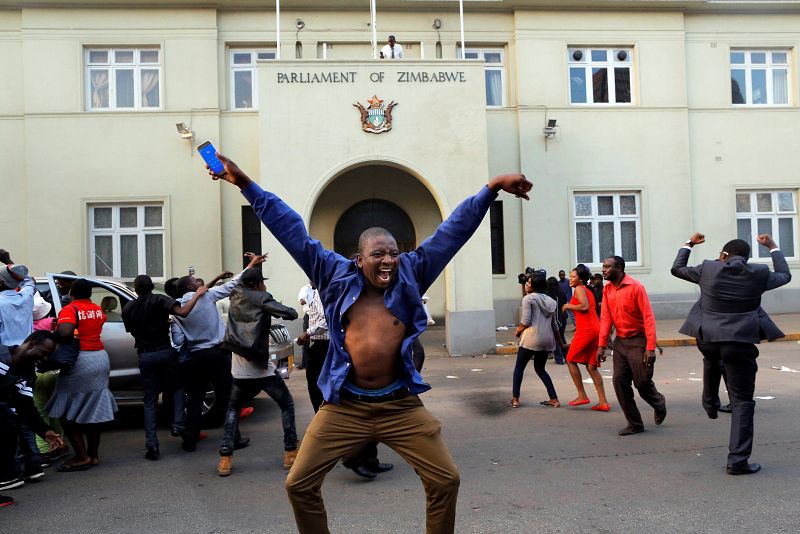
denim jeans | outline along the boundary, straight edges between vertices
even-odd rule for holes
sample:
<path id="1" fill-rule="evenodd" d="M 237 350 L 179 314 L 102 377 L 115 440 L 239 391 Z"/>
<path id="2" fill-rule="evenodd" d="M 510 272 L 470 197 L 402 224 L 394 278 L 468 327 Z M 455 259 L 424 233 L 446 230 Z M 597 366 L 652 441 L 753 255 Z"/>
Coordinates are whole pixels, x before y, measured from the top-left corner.
<path id="1" fill-rule="evenodd" d="M 519 397 L 524 371 L 529 361 L 533 358 L 534 362 L 534 369 L 546 388 L 550 399 L 557 399 L 557 395 L 551 378 L 545 369 L 549 351 L 534 351 L 519 346 L 516 363 L 513 375 L 512 394 L 513 397 Z"/>
<path id="2" fill-rule="evenodd" d="M 159 444 L 156 431 L 157 427 L 157 403 L 159 393 L 163 391 L 166 396 L 171 394 L 173 401 L 173 425 L 178 428 L 185 427 L 184 402 L 184 391 L 178 369 L 178 353 L 170 347 L 159 351 L 151 352 L 143 352 L 139 354 L 139 367 L 144 393 L 144 423 L 147 448 L 157 448 Z"/>
<path id="3" fill-rule="evenodd" d="M 18 427 L 19 437 L 19 446 L 21 455 L 26 468 L 41 469 L 42 460 L 36 440 L 36 434 L 24 423 L 20 422 Z"/>
<path id="4" fill-rule="evenodd" d="M 260 391 L 264 391 L 277 403 L 281 410 L 282 423 L 284 435 L 284 446 L 286 451 L 292 451 L 297 449 L 298 441 L 295 424 L 295 416 L 293 398 L 282 378 L 276 374 L 262 378 L 248 379 L 233 379 L 230 401 L 226 415 L 224 433 L 220 451 L 220 456 L 232 456 L 234 444 L 242 438 L 239 429 L 239 418 L 242 407 L 256 396 Z"/>

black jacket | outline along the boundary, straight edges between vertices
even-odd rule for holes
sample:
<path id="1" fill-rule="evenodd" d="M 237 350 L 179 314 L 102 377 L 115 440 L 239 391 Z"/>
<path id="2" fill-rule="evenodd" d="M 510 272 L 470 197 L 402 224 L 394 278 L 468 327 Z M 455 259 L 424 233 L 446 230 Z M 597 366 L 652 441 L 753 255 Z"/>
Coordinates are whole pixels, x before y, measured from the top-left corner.
<path id="1" fill-rule="evenodd" d="M 774 340 L 785 336 L 761 307 L 761 296 L 764 292 L 787 284 L 792 277 L 782 252 L 778 250 L 771 254 L 775 272 L 771 272 L 767 265 L 747 262 L 746 258 L 734 256 L 724 261 L 706 260 L 696 267 L 687 267 L 690 249 L 680 248 L 671 270 L 674 276 L 698 284 L 701 291 L 700 299 L 692 308 L 679 332 L 707 342 L 737 342 L 758 343 L 763 339 Z"/>
<path id="2" fill-rule="evenodd" d="M 297 319 L 298 315 L 294 309 L 285 306 L 274 300 L 271 294 L 239 285 L 230 293 L 230 304 L 226 334 L 223 343 L 225 348 L 255 363 L 266 367 L 269 360 L 269 337 L 272 316 L 290 320 Z"/>

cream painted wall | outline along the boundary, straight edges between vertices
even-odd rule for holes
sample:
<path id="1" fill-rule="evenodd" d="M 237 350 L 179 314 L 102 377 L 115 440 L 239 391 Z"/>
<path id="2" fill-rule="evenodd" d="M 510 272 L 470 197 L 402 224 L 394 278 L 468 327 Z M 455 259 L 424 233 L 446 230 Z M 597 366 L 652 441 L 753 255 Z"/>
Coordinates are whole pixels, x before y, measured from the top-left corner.
<path id="1" fill-rule="evenodd" d="M 521 170 L 534 181 L 534 199 L 528 203 L 503 195 L 507 275 L 489 277 L 488 220 L 450 267 L 446 292 L 450 310 L 486 309 L 495 300 L 518 298 L 517 272 L 526 265 L 546 267 L 550 273 L 574 263 L 571 205 L 572 191 L 642 189 L 643 267 L 630 270 L 654 294 L 691 293 L 694 289 L 667 273 L 676 248 L 694 228 L 709 234 L 709 244 L 693 255 L 708 258 L 735 232 L 734 195 L 736 188 L 800 188 L 797 170 L 800 14 L 688 13 L 631 8 L 626 10 L 523 10 L 502 12 L 466 12 L 468 46 L 505 46 L 507 109 L 485 110 L 482 84 L 445 95 L 408 86 L 288 87 L 268 89 L 261 112 L 228 112 L 228 45 L 275 46 L 274 13 L 270 10 L 106 8 L 76 1 L 78 7 L 6 9 L 0 10 L 0 68 L 13 83 L 0 84 L 0 141 L 6 149 L 3 162 L 23 175 L 20 181 L 2 177 L 6 200 L 0 221 L 20 231 L 0 233 L 0 244 L 36 271 L 87 268 L 85 199 L 165 198 L 169 206 L 168 259 L 169 274 L 183 274 L 190 264 L 203 276 L 241 266 L 241 194 L 207 179 L 199 157 L 175 133 L 174 122 L 190 123 L 199 143 L 209 138 L 264 184 L 274 184 L 309 221 L 316 193 L 338 172 L 353 164 L 386 159 L 405 165 L 431 190 L 445 215 L 495 173 Z M 156 45 L 163 51 L 163 111 L 131 113 L 90 113 L 85 111 L 84 50 L 85 46 Z M 634 46 L 635 105 L 628 107 L 576 107 L 569 104 L 566 50 L 569 45 Z M 791 107 L 769 109 L 731 109 L 728 53 L 731 47 L 791 47 Z M 317 42 L 347 43 L 359 56 L 369 52 L 368 11 L 303 11 L 283 10 L 283 59 L 294 58 L 294 41 L 302 41 L 304 59 L 316 57 Z M 459 36 L 457 10 L 420 5 L 420 9 L 383 11 L 379 20 L 379 44 L 392 32 L 403 45 L 424 42 L 427 59 L 433 57 L 440 38 L 445 59 L 434 68 L 465 68 L 481 79 L 480 67 L 455 61 Z M 375 94 L 397 100 L 395 131 L 372 137 L 360 132 L 352 103 Z M 296 271 L 294 264 L 273 255 L 266 268 L 270 277 Z M 559 135 L 545 143 L 541 130 L 547 118 L 558 118 Z M 412 61 L 375 64 L 344 62 L 359 69 L 423 65 Z M 284 302 L 293 302 L 303 275 L 289 281 Z M 318 68 L 314 61 L 261 68 Z M 286 126 L 321 115 L 325 119 L 294 130 Z M 294 19 L 303 18 L 306 28 L 295 34 Z M 434 17 L 442 20 L 440 35 L 431 27 Z M 277 250 L 265 236 L 264 249 Z M 800 262 L 791 263 L 796 280 Z M 52 238 L 57 213 L 58 239 Z"/>
<path id="2" fill-rule="evenodd" d="M 381 62 L 377 68 L 372 62 L 345 61 L 335 62 L 302 61 L 279 64 L 262 62 L 260 68 L 261 94 L 269 103 L 262 111 L 262 144 L 261 161 L 262 177 L 283 168 L 309 182 L 285 181 L 272 188 L 308 221 L 319 192 L 329 179 L 350 166 L 362 163 L 392 162 L 417 175 L 433 193 L 443 213 L 448 214 L 465 197 L 476 192 L 487 181 L 486 126 L 482 64 L 474 62 Z M 483 225 L 450 265 L 445 275 L 459 287 L 469 287 L 470 291 L 455 291 L 455 286 L 448 283 L 448 311 L 492 310 L 492 302 L 488 248 L 488 220 Z M 393 111 L 394 126 L 392 131 L 381 135 L 367 134 L 361 131 L 358 111 L 352 107 L 355 101 L 364 101 L 373 95 L 400 103 Z M 325 72 L 329 71 L 354 71 L 359 74 L 356 83 L 319 85 L 277 83 L 278 72 Z M 407 69 L 434 71 L 464 71 L 468 82 L 463 84 L 396 84 L 397 71 Z M 377 70 L 385 72 L 384 83 L 371 83 L 368 76 Z M 282 254 L 275 264 L 289 269 L 294 262 Z M 452 111 L 447 105 L 457 99 L 462 104 Z M 291 286 L 299 286 L 304 278 L 301 274 Z"/>

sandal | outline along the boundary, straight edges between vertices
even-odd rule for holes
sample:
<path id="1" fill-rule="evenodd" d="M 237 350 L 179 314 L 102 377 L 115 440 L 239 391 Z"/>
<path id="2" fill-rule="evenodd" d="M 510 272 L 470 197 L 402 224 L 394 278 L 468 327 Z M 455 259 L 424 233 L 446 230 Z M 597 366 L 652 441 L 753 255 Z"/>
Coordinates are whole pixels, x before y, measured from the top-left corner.
<path id="1" fill-rule="evenodd" d="M 607 402 L 603 404 L 597 404 L 591 407 L 591 410 L 596 411 L 609 412 L 610 410 L 610 406 Z"/>
<path id="2" fill-rule="evenodd" d="M 512 397 L 512 399 L 510 403 L 510 406 L 513 408 L 519 408 L 520 406 L 519 399 L 516 397 Z"/>
<path id="3" fill-rule="evenodd" d="M 542 406 L 555 408 L 560 407 L 560 402 L 556 399 L 550 399 L 552 400 L 542 401 L 539 404 Z"/>
<path id="4" fill-rule="evenodd" d="M 590 403 L 590 400 L 587 398 L 588 399 L 568 401 L 568 405 L 571 406 L 578 406 L 588 404 Z"/>
<path id="5" fill-rule="evenodd" d="M 84 471 L 89 470 L 92 466 L 91 462 L 83 464 L 69 464 L 65 462 L 57 466 L 56 470 L 60 472 L 69 472 Z"/>

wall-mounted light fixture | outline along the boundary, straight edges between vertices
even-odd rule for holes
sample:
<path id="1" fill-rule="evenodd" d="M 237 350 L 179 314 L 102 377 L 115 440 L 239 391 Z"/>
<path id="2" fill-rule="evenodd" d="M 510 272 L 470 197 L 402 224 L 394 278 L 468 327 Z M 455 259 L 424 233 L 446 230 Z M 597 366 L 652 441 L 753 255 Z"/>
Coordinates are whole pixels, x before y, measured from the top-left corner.
<path id="1" fill-rule="evenodd" d="M 546 139 L 550 139 L 554 138 L 558 130 L 557 123 L 557 119 L 548 119 L 546 126 L 543 129 L 543 134 Z"/>
<path id="2" fill-rule="evenodd" d="M 194 133 L 186 124 L 181 122 L 182 123 L 176 123 L 176 128 L 182 139 L 188 140 L 191 144 L 195 138 Z"/>

